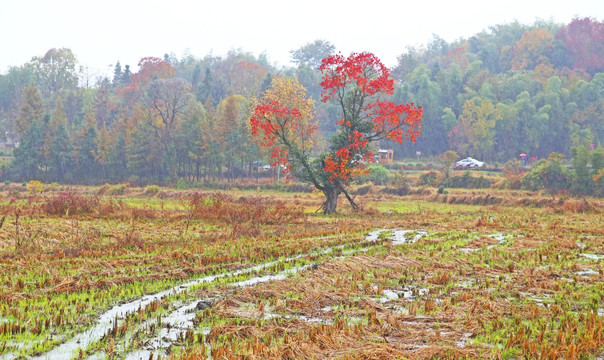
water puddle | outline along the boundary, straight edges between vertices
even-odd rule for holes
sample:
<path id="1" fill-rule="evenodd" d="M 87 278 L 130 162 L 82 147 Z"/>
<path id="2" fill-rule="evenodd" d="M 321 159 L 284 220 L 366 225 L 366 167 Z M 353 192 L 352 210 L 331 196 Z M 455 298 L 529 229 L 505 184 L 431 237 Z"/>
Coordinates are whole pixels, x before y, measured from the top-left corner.
<path id="1" fill-rule="evenodd" d="M 385 303 L 391 301 L 397 300 L 399 297 L 399 295 L 394 291 L 386 289 L 382 291 L 382 297 L 378 299 L 378 302 L 381 303 Z"/>
<path id="2" fill-rule="evenodd" d="M 96 325 L 89 329 L 75 336 L 71 340 L 60 345 L 46 354 L 32 358 L 36 360 L 49 359 L 71 359 L 79 349 L 85 349 L 88 345 L 101 339 L 113 326 L 115 319 L 122 319 L 127 315 L 144 308 L 152 302 L 172 295 L 176 295 L 194 286 L 212 282 L 218 279 L 230 276 L 237 276 L 246 274 L 256 272 L 280 263 L 280 261 L 273 261 L 267 263 L 236 271 L 203 277 L 174 287 L 170 289 L 150 295 L 146 295 L 139 299 L 134 301 L 115 306 L 101 315 Z M 289 270 L 286 274 L 270 275 L 251 279 L 233 284 L 236 286 L 250 286 L 262 282 L 280 279 L 284 279 L 288 273 L 294 272 L 296 268 Z M 184 311 L 190 306 L 195 307 L 197 301 L 175 311 Z M 169 316 L 169 318 L 179 318 L 180 312 Z M 182 321 L 190 322 L 194 315 L 190 318 L 185 316 Z M 297 257 L 285 259 L 284 262 L 295 260 Z"/>
<path id="3" fill-rule="evenodd" d="M 500 245 L 504 243 L 505 242 L 506 234 L 502 233 L 492 233 L 494 234 L 487 235 L 487 237 L 492 238 L 498 241 Z"/>
<path id="4" fill-rule="evenodd" d="M 377 241 L 379 236 L 382 232 L 386 231 L 388 230 L 382 229 L 378 229 L 380 230 L 375 230 L 371 232 L 366 236 L 365 241 L 369 242 L 373 242 Z"/>
<path id="5" fill-rule="evenodd" d="M 172 343 L 176 341 L 188 330 L 194 328 L 194 321 L 196 314 L 197 306 L 200 301 L 198 299 L 186 305 L 179 307 L 166 316 L 161 318 L 161 329 L 159 335 L 146 345 L 146 350 L 160 350 L 166 348 Z M 249 287 L 260 283 L 286 279 L 289 275 L 297 273 L 310 267 L 312 265 L 305 265 L 288 269 L 274 275 L 258 276 L 250 279 L 237 282 L 230 285 L 231 288 L 240 287 Z M 148 353 L 142 353 L 138 352 L 128 354 L 127 358 L 138 359 L 136 356 L 141 356 Z M 144 325 L 149 326 L 154 323 L 158 324 L 155 318 Z M 265 313 L 265 317 L 278 316 L 278 314 Z M 209 333 L 209 328 L 206 332 Z"/>
<path id="6" fill-rule="evenodd" d="M 486 236 L 497 241 L 498 243 L 499 244 L 492 245 L 488 245 L 486 248 L 489 250 L 497 246 L 501 246 L 506 244 L 506 234 L 500 233 L 496 233 L 492 234 Z"/>
<path id="7" fill-rule="evenodd" d="M 380 229 L 371 232 L 367 235 L 365 240 L 368 242 L 373 242 L 377 241 L 380 236 L 383 232 L 389 232 L 387 238 L 392 240 L 392 245 L 408 244 L 412 244 L 416 242 L 423 237 L 427 236 L 429 234 L 425 231 L 421 230 L 394 230 Z M 416 233 L 412 238 L 408 238 L 407 235 L 411 233 Z"/>
<path id="8" fill-rule="evenodd" d="M 594 260 L 600 260 L 604 259 L 604 255 L 596 254 L 581 253 L 580 256 L 582 256 L 589 259 Z"/>
<path id="9" fill-rule="evenodd" d="M 457 285 L 458 286 L 462 288 L 467 289 L 475 288 L 475 281 L 472 279 L 468 280 L 467 280 L 459 282 Z"/>
<path id="10" fill-rule="evenodd" d="M 288 319 L 297 319 L 301 320 L 305 322 L 314 323 L 318 323 L 330 325 L 334 322 L 330 319 L 326 319 L 318 317 L 311 317 L 303 315 L 294 315 L 290 314 L 282 315 L 275 313 L 269 312 L 265 312 L 263 319 L 266 320 L 277 318 Z"/>
<path id="11" fill-rule="evenodd" d="M 464 333 L 462 337 L 456 342 L 457 346 L 461 348 L 465 348 L 466 347 L 468 342 L 473 335 L 473 333 L 469 332 L 468 333 Z"/>
<path id="12" fill-rule="evenodd" d="M 392 242 L 393 245 L 406 244 L 412 244 L 416 242 L 423 237 L 428 235 L 428 233 L 420 230 L 416 231 L 410 230 L 396 230 L 393 232 L 394 238 Z M 415 236 L 408 239 L 407 234 L 415 232 Z"/>
<path id="13" fill-rule="evenodd" d="M 599 272 L 592 269 L 588 269 L 586 270 L 580 271 L 576 271 L 575 274 L 585 278 L 587 278 L 591 276 L 594 276 L 599 275 Z"/>
<path id="14" fill-rule="evenodd" d="M 320 323 L 330 325 L 332 324 L 332 320 L 328 319 L 324 319 L 316 317 L 309 317 L 302 315 L 298 317 L 298 318 L 306 322 L 315 323 Z"/>
<path id="15" fill-rule="evenodd" d="M 407 288 L 403 288 L 403 290 L 401 293 L 403 298 L 405 299 L 412 300 L 419 296 L 420 297 L 424 296 L 425 295 L 429 292 L 429 289 L 425 288 L 419 288 L 419 289 L 411 287 L 405 287 Z"/>
<path id="16" fill-rule="evenodd" d="M 235 283 L 230 286 L 237 287 L 248 287 L 253 286 L 260 283 L 272 281 L 277 280 L 282 280 L 286 279 L 289 275 L 297 273 L 311 266 L 312 265 L 306 265 L 302 266 L 293 268 L 283 271 L 278 274 L 274 275 L 269 275 L 258 277 L 253 278 Z"/>
<path id="17" fill-rule="evenodd" d="M 70 359 L 77 355 L 78 349 L 86 349 L 89 345 L 98 341 L 111 330 L 116 320 L 123 319 L 128 315 L 146 307 L 153 302 L 164 298 L 182 293 L 192 287 L 213 282 L 218 279 L 248 274 L 260 271 L 280 263 L 289 262 L 313 255 L 325 255 L 335 251 L 343 249 L 346 245 L 338 245 L 283 259 L 269 262 L 244 269 L 207 276 L 184 283 L 154 294 L 146 295 L 136 300 L 114 306 L 101 315 L 95 325 L 41 356 L 33 357 L 34 360 L 51 359 Z M 166 345 L 171 341 L 175 341 L 182 332 L 193 327 L 193 320 L 195 316 L 195 310 L 198 300 L 178 308 L 162 319 L 162 325 L 169 325 L 168 329 L 164 326 L 157 338 L 146 349 L 156 349 Z M 231 287 L 246 287 L 269 281 L 282 280 L 295 273 L 303 270 L 312 265 L 305 265 L 286 270 L 274 275 L 259 276 L 231 284 Z M 407 239 L 405 235 L 414 231 L 410 230 L 388 230 L 383 229 L 370 232 L 365 238 L 365 242 L 376 242 L 380 234 L 385 231 L 392 231 L 393 243 L 412 243 L 428 234 L 424 231 L 416 231 L 416 235 L 411 239 Z M 128 359 L 148 358 L 151 353 L 147 350 L 138 350 L 128 354 Z M 365 251 L 369 248 L 351 249 L 350 252 Z M 307 320 L 312 321 L 313 317 Z"/>
<path id="18" fill-rule="evenodd" d="M 394 313 L 403 315 L 408 316 L 410 313 L 409 308 L 407 307 L 395 305 L 395 306 L 392 307 L 392 309 L 394 312 Z"/>

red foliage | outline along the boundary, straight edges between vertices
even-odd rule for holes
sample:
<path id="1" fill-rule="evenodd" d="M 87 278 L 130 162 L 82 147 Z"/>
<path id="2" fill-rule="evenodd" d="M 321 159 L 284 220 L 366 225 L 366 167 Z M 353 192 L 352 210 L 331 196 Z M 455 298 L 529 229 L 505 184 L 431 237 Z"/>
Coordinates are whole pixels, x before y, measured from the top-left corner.
<path id="1" fill-rule="evenodd" d="M 404 139 L 414 142 L 421 131 L 422 108 L 413 104 L 395 104 L 389 101 L 379 100 L 385 95 L 393 95 L 394 84 L 389 71 L 376 56 L 370 53 L 355 53 L 346 58 L 341 55 L 331 55 L 324 59 L 319 69 L 323 74 L 321 85 L 324 89 L 321 96 L 323 103 L 333 98 L 342 108 L 343 118 L 337 122 L 341 129 L 333 139 L 332 153 L 324 157 L 323 170 L 328 176 L 329 183 L 339 182 L 343 184 L 357 176 L 367 172 L 366 164 L 373 161 L 373 154 L 367 149 L 370 142 L 386 139 L 401 143 Z M 298 109 L 285 106 L 279 99 L 257 106 L 250 121 L 253 135 L 257 136 L 260 130 L 263 134 L 261 145 L 274 148 L 271 157 L 276 160 L 274 164 L 284 164 L 289 171 L 288 153 L 295 143 L 296 126 L 309 126 L 303 122 L 298 121 L 302 115 Z M 313 126 L 308 132 L 314 131 Z"/>
<path id="2" fill-rule="evenodd" d="M 564 42 L 568 50 L 574 59 L 573 67 L 583 69 L 591 73 L 604 70 L 604 23 L 587 17 L 582 19 L 575 18 L 568 26 L 560 29 L 556 35 L 556 38 Z"/>
<path id="3" fill-rule="evenodd" d="M 362 53 L 356 54 L 354 53 L 345 59 L 341 54 L 331 55 L 323 59 L 319 70 L 324 74 L 323 80 L 320 84 L 323 88 L 322 97 L 322 101 L 325 102 L 336 95 L 339 91 L 351 86 L 355 85 L 361 90 L 364 95 L 369 96 L 379 93 L 392 94 L 394 81 L 390 77 L 389 71 L 374 54 L 368 53 Z"/>
<path id="4" fill-rule="evenodd" d="M 259 105 L 255 107 L 253 116 L 250 119 L 251 128 L 253 136 L 258 136 L 259 131 L 263 134 L 261 141 L 261 145 L 267 147 L 272 147 L 271 158 L 273 161 L 272 166 L 283 165 L 285 168 L 283 172 L 286 176 L 286 179 L 289 180 L 290 165 L 288 159 L 288 150 L 279 146 L 275 145 L 279 143 L 279 137 L 283 137 L 287 134 L 295 134 L 301 125 L 308 127 L 304 130 L 312 133 L 316 128 L 312 125 L 304 124 L 299 121 L 302 116 L 301 112 L 297 109 L 288 107 L 277 100 L 273 100 L 268 103 Z"/>
<path id="5" fill-rule="evenodd" d="M 377 101 L 367 105 L 366 109 L 371 111 L 371 115 L 374 125 L 374 132 L 380 134 L 384 134 L 384 137 L 396 142 L 401 143 L 403 138 L 415 142 L 421 131 L 421 121 L 423 114 L 421 107 L 410 104 L 397 104 L 387 101 Z M 404 132 L 402 126 L 403 124 L 408 126 Z"/>
<path id="6" fill-rule="evenodd" d="M 324 75 L 321 84 L 323 88 L 322 99 L 323 103 L 333 98 L 343 106 L 344 118 L 339 120 L 338 124 L 342 127 L 342 131 L 348 134 L 348 140 L 342 144 L 338 144 L 339 148 L 334 154 L 328 156 L 325 162 L 324 170 L 329 174 L 329 181 L 333 183 L 338 180 L 346 181 L 358 175 L 366 172 L 366 163 L 371 162 L 374 154 L 366 151 L 369 142 L 381 139 L 388 139 L 400 143 L 404 139 L 414 142 L 420 133 L 421 128 L 422 108 L 412 104 L 398 104 L 371 98 L 375 95 L 392 95 L 394 87 L 389 71 L 376 56 L 370 53 L 351 54 L 347 59 L 340 55 L 331 55 L 324 59 L 320 68 Z M 365 122 L 369 122 L 373 125 L 371 133 L 364 133 L 359 131 Z M 352 108 L 346 108 L 347 97 L 353 97 Z M 361 113 L 358 117 L 350 114 Z M 360 107 L 355 108 L 355 104 Z"/>
<path id="7" fill-rule="evenodd" d="M 131 103 L 135 103 L 136 97 L 134 95 L 138 89 L 148 84 L 154 78 L 165 79 L 174 77 L 175 71 L 174 67 L 162 59 L 155 57 L 144 57 L 138 62 L 139 70 L 137 73 L 132 74 L 130 82 L 122 89 L 117 89 L 117 92 L 125 98 Z"/>
<path id="8" fill-rule="evenodd" d="M 329 175 L 329 180 L 332 184 L 337 179 L 345 181 L 367 172 L 365 164 L 374 162 L 373 158 L 374 154 L 370 152 L 363 153 L 369 142 L 362 133 L 353 129 L 353 134 L 349 136 L 349 141 L 348 145 L 337 150 L 334 155 L 329 155 L 325 161 L 324 169 Z M 355 154 L 359 154 L 361 156 L 353 159 Z"/>
<path id="9" fill-rule="evenodd" d="M 145 85 L 149 82 L 155 77 L 162 79 L 172 78 L 175 73 L 175 69 L 172 65 L 165 61 L 159 58 L 155 57 L 144 57 L 138 62 L 139 70 L 137 73 L 133 74 L 131 82 L 141 85 Z"/>
<path id="10" fill-rule="evenodd" d="M 263 137 L 261 143 L 262 146 L 271 147 L 278 141 L 277 137 L 278 131 L 286 132 L 297 126 L 301 114 L 299 110 L 295 108 L 291 108 L 282 104 L 278 99 L 265 104 L 261 104 L 255 107 L 254 114 L 250 120 L 253 135 L 258 137 L 258 131 L 262 129 Z"/>

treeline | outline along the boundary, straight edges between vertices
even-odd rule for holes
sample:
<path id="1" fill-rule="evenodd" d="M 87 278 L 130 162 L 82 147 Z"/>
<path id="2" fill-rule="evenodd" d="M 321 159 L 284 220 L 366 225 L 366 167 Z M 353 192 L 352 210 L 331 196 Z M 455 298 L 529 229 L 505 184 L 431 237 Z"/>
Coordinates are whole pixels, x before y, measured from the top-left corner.
<path id="1" fill-rule="evenodd" d="M 69 49 L 53 49 L 21 66 L 10 68 L 0 79 L 0 130 L 7 134 L 7 143 L 18 143 L 11 166 L 1 171 L 4 179 L 98 183 L 108 181 L 169 182 L 181 179 L 192 181 L 249 176 L 260 160 L 267 158 L 249 136 L 247 120 L 250 110 L 274 76 L 295 76 L 316 101 L 319 128 L 325 139 L 334 133 L 339 114 L 336 106 L 320 102 L 320 74 L 317 69 L 322 58 L 337 51 L 328 41 L 318 40 L 291 52 L 296 67 L 276 69 L 265 57 L 234 50 L 223 57 L 209 56 L 198 58 L 188 54 L 179 59 L 167 54 L 162 58 L 149 57 L 141 59 L 136 73 L 127 65 L 116 64 L 112 78 L 95 79 L 82 67 Z M 394 147 L 396 157 L 414 156 L 418 150 L 425 156 L 436 156 L 453 149 L 461 156 L 473 156 L 481 160 L 505 162 L 525 152 L 529 157 L 546 158 L 554 151 L 572 158 L 571 147 L 597 145 L 604 137 L 604 23 L 586 18 L 575 19 L 568 25 L 539 21 L 531 25 L 515 23 L 495 26 L 470 38 L 448 43 L 436 36 L 425 48 L 407 48 L 392 71 L 397 86 L 392 101 L 404 103 L 413 102 L 424 108 L 423 131 L 417 142 Z"/>
<path id="2" fill-rule="evenodd" d="M 604 23 L 587 18 L 573 20 L 568 26 L 539 21 L 529 27 L 516 23 L 493 26 L 489 30 L 463 40 L 450 44 L 437 37 L 425 48 L 411 49 L 399 57 L 398 65 L 393 69 L 393 74 L 401 85 L 394 98 L 402 102 L 412 101 L 424 107 L 424 132 L 413 147 L 400 148 L 398 152 L 411 156 L 417 151 L 430 155 L 440 154 L 449 149 L 455 151 L 461 156 L 471 156 L 481 160 L 505 162 L 525 152 L 529 157 L 546 158 L 553 152 L 569 155 L 573 134 L 596 145 L 604 140 L 604 40 Z"/>
<path id="3" fill-rule="evenodd" d="M 119 63 L 115 66 L 113 79 L 103 78 L 93 86 L 83 86 L 79 77 L 65 63 L 76 63 L 69 49 L 52 49 L 45 56 L 17 69 L 13 68 L 5 77 L 20 75 L 23 88 L 17 110 L 13 109 L 13 116 L 5 116 L 10 111 L 5 111 L 4 125 L 19 144 L 13 152 L 14 158 L 11 167 L 3 170 L 3 177 L 14 180 L 39 179 L 47 181 L 95 183 L 108 181 L 161 182 L 174 182 L 178 180 L 199 181 L 215 178 L 231 179 L 244 175 L 249 176 L 254 167 L 248 166 L 263 156 L 249 136 L 247 121 L 249 110 L 254 100 L 271 81 L 270 66 L 246 53 L 230 53 L 226 59 L 208 58 L 198 61 L 192 58 L 177 61 L 167 56 L 163 59 L 150 57 L 141 59 L 138 72 L 130 74 L 129 67 L 122 69 Z"/>

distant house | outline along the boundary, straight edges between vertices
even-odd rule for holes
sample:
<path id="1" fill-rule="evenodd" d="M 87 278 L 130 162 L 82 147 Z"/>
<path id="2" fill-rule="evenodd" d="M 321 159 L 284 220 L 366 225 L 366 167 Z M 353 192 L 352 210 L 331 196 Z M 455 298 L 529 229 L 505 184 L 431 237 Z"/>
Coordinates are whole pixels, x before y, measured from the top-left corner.
<path id="1" fill-rule="evenodd" d="M 378 163 L 383 164 L 388 163 L 392 163 L 393 161 L 393 150 L 391 149 L 380 149 L 378 152 Z"/>
<path id="2" fill-rule="evenodd" d="M 6 131 L 5 134 L 5 142 L 3 142 L 3 150 L 11 150 L 19 146 L 20 137 L 18 133 L 13 131 Z"/>

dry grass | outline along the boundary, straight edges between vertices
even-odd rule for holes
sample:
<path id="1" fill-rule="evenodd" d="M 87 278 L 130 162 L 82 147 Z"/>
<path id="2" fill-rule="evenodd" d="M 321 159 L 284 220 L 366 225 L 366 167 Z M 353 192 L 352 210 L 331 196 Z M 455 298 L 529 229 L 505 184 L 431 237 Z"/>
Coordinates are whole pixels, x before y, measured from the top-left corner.
<path id="1" fill-rule="evenodd" d="M 524 192 L 453 191 L 446 197 L 418 187 L 404 197 L 374 191 L 356 199 L 365 206 L 363 213 L 351 214 L 342 198 L 340 215 L 329 217 L 303 213 L 304 208 L 320 206 L 321 198 L 315 194 L 198 193 L 163 190 L 151 199 L 144 190 L 127 187 L 119 199 L 94 194 L 96 189 L 76 188 L 35 195 L 0 193 L 5 220 L 0 230 L 0 316 L 9 320 L 0 325 L 0 342 L 15 343 L 26 338 L 48 339 L 53 334 L 67 333 L 76 325 L 85 326 L 95 323 L 99 309 L 183 282 L 200 275 L 242 268 L 281 257 L 308 253 L 320 247 L 358 244 L 370 229 L 383 228 L 422 230 L 430 234 L 413 244 L 394 245 L 382 238 L 362 252 L 350 254 L 340 251 L 326 257 L 308 256 L 305 260 L 318 262 L 297 276 L 234 290 L 223 285 L 200 289 L 197 294 L 186 294 L 190 298 L 219 298 L 214 307 L 197 313 L 196 324 L 212 328 L 208 335 L 202 336 L 197 328 L 187 330 L 171 348 L 173 358 L 196 359 L 210 354 L 216 359 L 324 359 L 539 358 L 588 358 L 604 350 L 603 296 L 604 272 L 602 260 L 592 260 L 580 254 L 604 254 L 604 225 L 599 201 L 592 199 L 554 199 Z M 119 354 L 119 345 L 132 323 L 130 318 L 116 326 L 97 348 L 104 354 Z M 168 302 L 157 303 L 141 311 L 139 322 L 174 306 Z M 387 298 L 389 292 L 398 293 L 397 298 Z M 509 206 L 505 204 L 532 204 L 528 206 Z M 16 350 L 7 345 L 5 352 Z M 137 194 L 134 202 L 128 195 Z"/>

